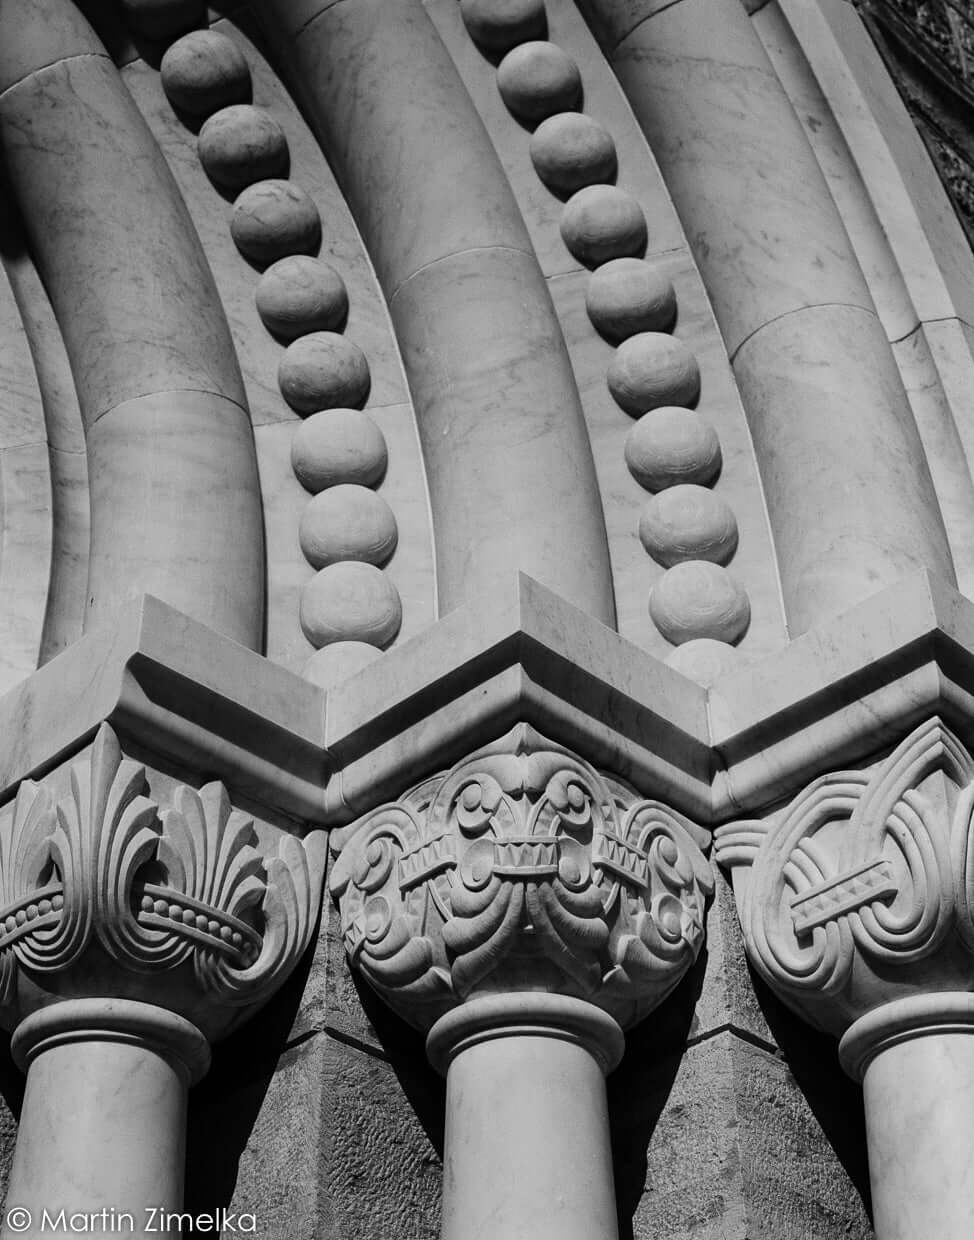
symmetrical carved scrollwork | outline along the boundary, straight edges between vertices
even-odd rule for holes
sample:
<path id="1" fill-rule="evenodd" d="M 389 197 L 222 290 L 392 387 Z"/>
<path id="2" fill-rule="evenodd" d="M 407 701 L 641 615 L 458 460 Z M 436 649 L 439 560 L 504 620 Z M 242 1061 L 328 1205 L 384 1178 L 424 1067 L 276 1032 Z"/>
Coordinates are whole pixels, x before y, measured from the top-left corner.
<path id="1" fill-rule="evenodd" d="M 210 995 L 222 1005 L 257 1005 L 279 986 L 304 951 L 314 926 L 324 865 L 323 834 L 315 832 L 304 841 L 285 836 L 275 857 L 266 857 L 251 817 L 233 809 L 222 784 L 176 788 L 171 806 L 163 809 L 149 797 L 144 767 L 122 756 L 116 736 L 108 725 L 101 725 L 89 756 L 70 768 L 70 795 L 58 800 L 45 785 L 25 780 L 0 835 L 0 1004 L 11 1017 L 21 969 L 36 979 L 69 971 L 94 944 L 129 974 L 155 974 L 188 966 L 201 996 Z"/>
<path id="2" fill-rule="evenodd" d="M 586 998 L 627 1023 L 652 1007 L 676 984 L 695 959 L 702 942 L 704 905 L 713 881 L 700 847 L 705 833 L 661 803 L 646 800 L 523 724 L 503 738 L 332 836 L 337 857 L 330 887 L 339 904 L 349 960 L 392 1005 L 421 1028 L 470 995 L 501 990 L 548 990 Z"/>
<path id="3" fill-rule="evenodd" d="M 968 952 L 974 951 L 974 859 L 970 842 L 974 809 L 974 757 L 937 718 L 918 727 L 887 758 L 869 771 L 844 771 L 820 777 L 779 814 L 766 820 L 726 824 L 715 832 L 715 853 L 721 865 L 750 868 L 745 880 L 735 885 L 745 940 L 752 963 L 782 997 L 814 1023 L 838 1033 L 855 1017 L 879 1004 L 930 986 L 953 991 L 974 989 L 974 971 Z"/>

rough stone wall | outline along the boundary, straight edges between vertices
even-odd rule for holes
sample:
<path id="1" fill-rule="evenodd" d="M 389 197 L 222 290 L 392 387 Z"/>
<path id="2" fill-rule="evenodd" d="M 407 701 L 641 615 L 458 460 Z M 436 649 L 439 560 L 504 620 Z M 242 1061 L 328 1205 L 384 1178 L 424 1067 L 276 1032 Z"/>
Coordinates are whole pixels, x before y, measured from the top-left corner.
<path id="1" fill-rule="evenodd" d="M 902 95 L 957 210 L 969 238 L 974 242 L 974 4 L 969 0 L 854 0 L 869 28 Z"/>

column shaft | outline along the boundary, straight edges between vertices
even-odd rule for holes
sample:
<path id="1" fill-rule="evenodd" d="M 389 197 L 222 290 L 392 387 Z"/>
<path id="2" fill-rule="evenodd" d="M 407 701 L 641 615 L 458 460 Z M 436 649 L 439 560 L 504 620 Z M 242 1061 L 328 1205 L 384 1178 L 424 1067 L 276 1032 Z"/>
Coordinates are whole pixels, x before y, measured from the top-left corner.
<path id="1" fill-rule="evenodd" d="M 173 1236 L 179 1232 L 161 1225 L 164 1214 L 181 1210 L 185 1153 L 186 1075 L 158 1050 L 134 1043 L 74 1040 L 42 1050 L 30 1066 L 14 1159 L 6 1199 L 6 1218 L 0 1240 L 11 1240 L 18 1235 L 35 1237 L 81 1230 L 90 1235 Z M 32 1222 L 26 1231 L 20 1228 L 14 1208 L 28 1211 Z M 71 1215 L 83 1216 L 71 1225 Z"/>
<path id="2" fill-rule="evenodd" d="M 86 427 L 92 526 L 85 625 L 112 622 L 122 601 L 149 592 L 244 645 L 259 647 L 263 622 L 263 525 L 255 449 L 243 386 L 226 318 L 195 229 L 165 159 L 104 48 L 70 0 L 29 0 L 0 10 L 0 129 L 5 165 L 37 265 L 64 338 Z"/>
<path id="3" fill-rule="evenodd" d="M 891 1045 L 878 1053 L 867 1066 L 863 1082 L 875 1231 L 879 1240 L 969 1240 L 974 1209 L 974 1029 L 961 1032 L 927 1034 Z"/>
<path id="4" fill-rule="evenodd" d="M 601 1066 L 584 1047 L 551 1037 L 518 1035 L 476 1044 L 459 1053 L 448 1070 L 443 1201 L 442 1240 L 617 1240 L 617 1226 L 604 1078 Z"/>

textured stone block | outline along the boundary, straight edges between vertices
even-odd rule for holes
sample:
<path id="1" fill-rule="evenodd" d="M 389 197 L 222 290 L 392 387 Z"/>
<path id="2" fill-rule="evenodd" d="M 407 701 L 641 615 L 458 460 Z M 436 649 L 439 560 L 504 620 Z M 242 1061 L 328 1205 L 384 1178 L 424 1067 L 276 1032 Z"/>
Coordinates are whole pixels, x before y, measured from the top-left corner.
<path id="1" fill-rule="evenodd" d="M 864 1240 L 873 1235 L 862 1193 L 867 1193 L 860 1091 L 829 1069 L 829 1042 L 800 1030 L 812 1047 L 812 1055 L 793 1054 L 796 1075 L 783 1060 L 727 1031 L 690 1048 L 683 1057 L 657 1058 L 651 1033 L 631 1035 L 627 1057 L 609 1085 L 622 1238 L 645 1240 L 664 1235 L 670 1240 L 829 1240 L 838 1235 Z"/>

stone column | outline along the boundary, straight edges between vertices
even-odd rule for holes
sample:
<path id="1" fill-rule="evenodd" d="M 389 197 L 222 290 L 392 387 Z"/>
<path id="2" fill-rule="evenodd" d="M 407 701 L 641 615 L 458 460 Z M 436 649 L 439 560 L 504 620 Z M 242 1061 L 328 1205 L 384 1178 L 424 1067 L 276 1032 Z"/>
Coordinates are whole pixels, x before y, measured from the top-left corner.
<path id="1" fill-rule="evenodd" d="M 258 835 L 252 818 L 232 808 L 223 785 L 175 786 L 166 809 L 149 795 L 145 767 L 124 757 L 112 728 L 102 725 L 87 756 L 39 784 L 26 780 L 0 826 L 0 1019 L 13 1030 L 14 1060 L 28 1073 L 25 1098 L 7 1196 L 2 1239 L 82 1230 L 87 1234 L 177 1235 L 164 1219 L 182 1206 L 187 1091 L 209 1066 L 210 1044 L 238 1026 L 278 989 L 305 950 L 315 922 L 324 861 L 323 833 L 313 832 L 303 843 L 287 835 L 272 843 Z"/>
<path id="2" fill-rule="evenodd" d="M 690 967 L 702 945 L 704 904 L 712 885 L 700 828 L 660 802 L 647 800 L 522 723 L 499 740 L 331 836 L 338 857 L 331 879 L 351 963 L 402 1016 L 427 1033 L 430 1062 L 448 1077 L 442 1240 L 521 1240 L 614 1240 L 617 1234 L 604 1079 L 622 1055 L 623 1029 L 656 1007 Z"/>
<path id="3" fill-rule="evenodd" d="M 796 797 L 786 809 L 768 819 L 727 824 L 716 831 L 717 860 L 731 867 L 747 949 L 752 964 L 785 1003 L 815 1026 L 841 1036 L 840 1057 L 845 1070 L 863 1083 L 875 1228 L 879 1240 L 917 1240 L 922 1236 L 966 1240 L 974 1210 L 974 937 L 974 757 L 936 717 L 915 729 L 891 754 L 872 767 L 822 776 Z"/>
<path id="4" fill-rule="evenodd" d="M 535 991 L 476 997 L 440 1019 L 429 1033 L 428 1048 L 432 1063 L 447 1076 L 446 1146 L 450 1153 L 443 1171 L 442 1240 L 467 1240 L 490 1235 L 531 1237 L 535 1240 L 614 1240 L 618 1236 L 604 1076 L 617 1065 L 623 1050 L 623 1036 L 617 1021 L 591 1004 L 566 996 Z"/>
<path id="5" fill-rule="evenodd" d="M 31 1015 L 20 1024 L 14 1038 L 14 1059 L 28 1075 L 15 1155 L 9 1182 L 3 1240 L 23 1233 L 14 1209 L 31 1218 L 35 1234 L 70 1228 L 56 1225 L 62 1214 L 95 1221 L 84 1231 L 153 1234 L 154 1209 L 164 1217 L 180 1210 L 183 1191 L 187 1089 L 206 1072 L 210 1057 L 208 1043 L 196 1026 L 165 1009 L 128 999 L 65 1000 Z M 179 1234 L 160 1224 L 160 1235 Z"/>

